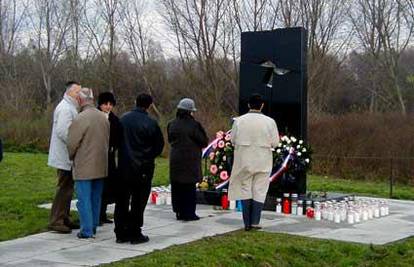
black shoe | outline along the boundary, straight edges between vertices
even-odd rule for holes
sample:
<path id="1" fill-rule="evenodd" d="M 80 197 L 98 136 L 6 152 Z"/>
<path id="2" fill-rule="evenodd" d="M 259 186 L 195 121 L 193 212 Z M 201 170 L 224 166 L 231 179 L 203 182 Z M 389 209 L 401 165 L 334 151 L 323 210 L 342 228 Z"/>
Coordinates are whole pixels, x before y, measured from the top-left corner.
<path id="1" fill-rule="evenodd" d="M 176 219 L 179 220 L 183 220 L 182 215 L 181 217 L 180 213 L 177 212 L 176 215 Z"/>
<path id="2" fill-rule="evenodd" d="M 114 221 L 107 218 L 103 220 L 102 221 L 102 222 L 108 224 L 112 224 L 113 222 Z"/>
<path id="3" fill-rule="evenodd" d="M 184 221 L 195 221 L 200 220 L 200 217 L 196 215 L 195 215 L 181 219 Z"/>
<path id="4" fill-rule="evenodd" d="M 138 244 L 145 243 L 149 241 L 149 237 L 145 235 L 142 235 L 142 234 L 137 238 L 135 238 L 130 241 L 131 244 Z"/>
<path id="5" fill-rule="evenodd" d="M 252 230 L 252 226 L 245 226 L 244 230 L 245 228 L 245 231 L 251 231 Z"/>
<path id="6" fill-rule="evenodd" d="M 252 230 L 258 230 L 262 229 L 262 227 L 258 225 L 252 225 L 250 226 Z"/>
<path id="7" fill-rule="evenodd" d="M 70 222 L 65 222 L 65 225 L 71 229 L 80 229 L 80 225 L 79 223 L 68 221 Z"/>
<path id="8" fill-rule="evenodd" d="M 111 220 L 106 218 L 101 220 L 100 219 L 99 226 L 102 226 L 104 224 L 111 224 L 114 222 Z"/>
<path id="9" fill-rule="evenodd" d="M 95 238 L 92 236 L 87 236 L 83 234 L 80 232 L 78 234 L 77 232 L 77 237 L 80 239 L 86 239 Z"/>
<path id="10" fill-rule="evenodd" d="M 126 238 L 116 238 L 116 243 L 120 243 L 118 244 L 130 242 L 130 240 Z"/>
<path id="11" fill-rule="evenodd" d="M 72 232 L 72 229 L 65 225 L 49 225 L 48 228 L 49 230 L 64 234 L 67 234 Z"/>

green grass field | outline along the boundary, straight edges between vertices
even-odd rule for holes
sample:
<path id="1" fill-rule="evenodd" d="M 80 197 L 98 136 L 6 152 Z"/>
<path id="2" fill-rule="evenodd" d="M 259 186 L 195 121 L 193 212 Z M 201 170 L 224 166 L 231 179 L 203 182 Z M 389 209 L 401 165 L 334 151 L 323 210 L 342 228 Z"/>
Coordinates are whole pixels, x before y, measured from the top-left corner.
<path id="1" fill-rule="evenodd" d="M 109 266 L 413 266 L 414 260 L 414 238 L 409 239 L 386 246 L 372 246 L 341 242 L 315 239 L 288 235 L 259 232 L 249 233 L 242 231 L 237 231 L 222 236 L 207 238 L 184 245 L 176 246 L 140 257 L 115 263 Z M 48 219 L 49 211 L 37 208 L 38 204 L 49 202 L 53 199 L 56 181 L 55 170 L 46 166 L 47 158 L 46 154 L 6 153 L 4 160 L 0 164 L 0 241 L 8 240 L 46 230 Z M 388 185 L 384 183 L 371 183 L 360 181 L 353 181 L 310 175 L 308 179 L 308 189 L 312 191 L 329 191 L 355 193 L 361 195 L 380 196 L 384 197 L 388 196 Z M 154 180 L 154 185 L 168 184 L 168 162 L 164 159 L 158 159 Z M 398 186 L 395 190 L 395 197 L 414 200 L 414 189 L 408 186 Z"/>

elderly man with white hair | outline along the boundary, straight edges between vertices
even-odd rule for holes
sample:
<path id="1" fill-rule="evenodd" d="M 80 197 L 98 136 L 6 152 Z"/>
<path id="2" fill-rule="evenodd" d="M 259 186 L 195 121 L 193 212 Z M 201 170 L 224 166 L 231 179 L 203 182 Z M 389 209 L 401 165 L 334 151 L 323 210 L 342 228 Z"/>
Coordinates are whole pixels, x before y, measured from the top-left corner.
<path id="1" fill-rule="evenodd" d="M 82 88 L 79 94 L 79 101 L 81 108 L 79 115 L 73 121 L 69 129 L 67 146 L 69 152 L 69 156 L 73 161 L 73 177 L 75 181 L 75 188 L 78 199 L 77 206 L 80 219 L 80 231 L 77 238 L 92 238 L 96 233 L 96 229 L 99 224 L 101 200 L 103 185 L 103 178 L 107 177 L 108 171 L 108 154 L 110 127 L 106 115 L 95 107 L 93 101 L 94 99 L 92 90 L 87 88 Z"/>
<path id="2" fill-rule="evenodd" d="M 80 227 L 71 222 L 69 214 L 72 197 L 74 189 L 74 182 L 72 176 L 72 162 L 70 161 L 66 145 L 68 133 L 68 129 L 75 117 L 77 116 L 79 108 L 78 98 L 78 94 L 81 88 L 80 83 L 73 81 L 66 82 L 66 91 L 63 98 L 54 110 L 53 119 L 53 124 L 49 150 L 48 165 L 57 169 L 57 176 L 58 178 L 56 194 L 52 205 L 48 229 L 62 233 L 70 233 L 72 229 Z"/>

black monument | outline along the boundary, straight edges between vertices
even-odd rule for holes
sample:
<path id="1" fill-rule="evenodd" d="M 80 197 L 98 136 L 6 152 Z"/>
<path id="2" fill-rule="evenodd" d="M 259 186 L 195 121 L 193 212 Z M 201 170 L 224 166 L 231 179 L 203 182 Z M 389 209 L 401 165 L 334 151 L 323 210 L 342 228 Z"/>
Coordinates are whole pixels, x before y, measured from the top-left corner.
<path id="1" fill-rule="evenodd" d="M 247 100 L 252 93 L 260 93 L 266 101 L 263 113 L 275 119 L 280 133 L 293 135 L 306 141 L 307 135 L 307 48 L 306 43 L 307 33 L 304 28 L 286 28 L 269 31 L 251 32 L 243 32 L 241 38 L 240 88 L 239 101 L 239 110 L 240 116 L 248 111 Z M 281 196 L 283 192 L 306 194 L 306 173 L 299 173 L 292 179 L 280 178 L 270 185 L 264 209 L 274 209 L 276 197 Z"/>

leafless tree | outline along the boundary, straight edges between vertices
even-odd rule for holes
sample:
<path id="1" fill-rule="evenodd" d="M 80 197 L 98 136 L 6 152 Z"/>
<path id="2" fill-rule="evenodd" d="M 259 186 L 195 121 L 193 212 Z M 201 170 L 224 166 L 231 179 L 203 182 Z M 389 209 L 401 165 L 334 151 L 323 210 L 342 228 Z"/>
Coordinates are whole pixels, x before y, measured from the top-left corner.
<path id="1" fill-rule="evenodd" d="M 200 73 L 194 79 L 202 83 L 202 87 L 204 87 L 204 94 L 212 93 L 211 98 L 217 106 L 221 105 L 225 88 L 220 85 L 223 78 L 220 69 L 217 68 L 218 58 L 223 56 L 223 51 L 220 51 L 219 41 L 223 36 L 223 23 L 226 13 L 229 9 L 229 0 L 216 0 L 212 1 L 200 0 L 185 0 L 180 2 L 172 0 L 161 0 L 164 10 L 164 17 L 166 22 L 176 37 L 178 51 L 183 64 L 184 71 L 190 73 L 194 73 L 194 69 L 198 69 Z"/>
<path id="2" fill-rule="evenodd" d="M 154 31 L 151 19 L 146 13 L 149 12 L 148 5 L 148 1 L 142 0 L 133 0 L 135 1 L 125 2 L 122 9 L 124 13 L 123 27 L 124 31 L 123 36 L 135 64 L 137 73 L 143 79 L 146 89 L 150 95 L 154 95 L 153 90 L 153 85 L 149 76 L 151 71 L 150 67 L 148 65 L 148 61 L 151 61 L 152 53 L 156 45 L 152 38 Z M 161 120 L 163 116 L 157 107 L 157 103 L 154 103 L 153 107 L 156 114 Z"/>
<path id="3" fill-rule="evenodd" d="M 64 41 L 68 33 L 70 22 L 69 10 L 70 10 L 67 2 L 60 0 L 35 0 L 34 5 L 30 14 L 31 27 L 33 31 L 32 37 L 34 47 L 39 61 L 44 86 L 46 93 L 46 102 L 48 105 L 52 103 L 52 96 L 53 92 L 52 83 L 52 76 L 56 68 L 58 61 L 66 50 L 65 43 Z"/>
<path id="4" fill-rule="evenodd" d="M 114 73 L 114 62 L 117 55 L 117 51 L 122 47 L 119 41 L 117 34 L 118 29 L 121 24 L 122 16 L 123 13 L 121 9 L 123 6 L 123 0 L 94 0 L 92 1 L 88 1 L 85 10 L 84 8 L 83 25 L 89 44 L 93 51 L 92 57 L 98 56 L 107 67 L 107 83 L 110 91 L 114 91 L 115 76 Z"/>
<path id="5" fill-rule="evenodd" d="M 353 10 L 351 17 L 357 33 L 358 40 L 366 52 L 370 54 L 374 65 L 373 72 L 379 68 L 384 69 L 386 73 L 392 82 L 391 94 L 384 97 L 388 100 L 390 97 L 396 99 L 390 102 L 399 106 L 402 114 L 406 114 L 406 105 L 398 76 L 400 56 L 407 48 L 412 41 L 414 26 L 412 17 L 413 7 L 411 0 L 403 0 L 399 1 L 393 0 L 355 0 L 356 7 Z M 373 90 L 371 106 L 375 106 L 376 97 L 380 96 L 376 83 L 377 78 L 372 74 Z"/>

